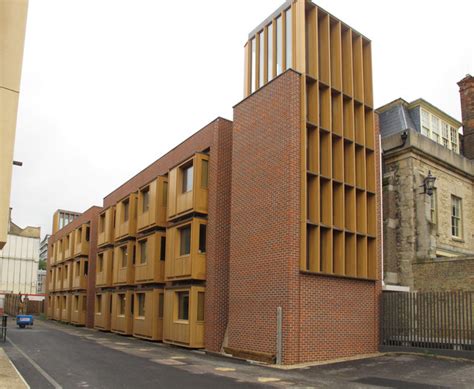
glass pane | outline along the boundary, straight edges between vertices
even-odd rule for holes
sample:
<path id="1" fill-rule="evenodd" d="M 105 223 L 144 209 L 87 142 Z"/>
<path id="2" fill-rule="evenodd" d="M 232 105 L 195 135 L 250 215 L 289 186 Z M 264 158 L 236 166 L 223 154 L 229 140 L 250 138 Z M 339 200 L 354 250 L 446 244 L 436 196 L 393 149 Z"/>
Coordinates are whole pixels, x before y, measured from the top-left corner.
<path id="1" fill-rule="evenodd" d="M 149 209 L 149 188 L 147 188 L 142 191 L 142 205 L 143 213 L 147 212 Z"/>
<path id="2" fill-rule="evenodd" d="M 268 81 L 270 81 L 273 77 L 273 26 L 271 23 L 268 27 L 267 32 L 267 51 L 268 49 L 267 63 Z"/>
<path id="3" fill-rule="evenodd" d="M 123 202 L 123 221 L 126 222 L 129 220 L 129 201 L 127 200 Z"/>
<path id="4" fill-rule="evenodd" d="M 206 238 L 207 226 L 204 224 L 200 224 L 199 235 L 199 253 L 205 253 L 206 251 Z"/>
<path id="5" fill-rule="evenodd" d="M 201 186 L 203 189 L 207 189 L 208 187 L 208 161 L 206 160 L 202 160 L 201 165 L 202 165 L 201 172 Z"/>
<path id="6" fill-rule="evenodd" d="M 277 70 L 276 74 L 278 75 L 282 73 L 283 54 L 283 50 L 282 46 L 283 40 L 282 18 L 280 17 L 279 16 L 276 20 L 276 32 L 277 38 L 276 36 L 277 41 L 276 50 L 276 64 Z"/>
<path id="7" fill-rule="evenodd" d="M 189 320 L 189 292 L 178 292 L 178 319 L 181 320 Z"/>
<path id="8" fill-rule="evenodd" d="M 198 292 L 197 317 L 197 321 L 204 321 L 204 292 Z"/>
<path id="9" fill-rule="evenodd" d="M 260 50 L 259 59 L 259 87 L 263 86 L 264 82 L 264 59 L 265 53 L 264 38 L 264 32 L 262 31 L 259 35 L 259 45 L 260 43 L 259 52 Z"/>
<path id="10" fill-rule="evenodd" d="M 161 237 L 160 246 L 160 261 L 165 261 L 166 255 L 166 237 Z"/>
<path id="11" fill-rule="evenodd" d="M 125 267 L 127 267 L 128 261 L 128 252 L 127 247 L 121 247 L 121 264 L 122 268 Z"/>
<path id="12" fill-rule="evenodd" d="M 145 316 L 145 295 L 144 293 L 140 293 L 136 296 L 138 296 L 138 316 L 143 317 Z"/>
<path id="13" fill-rule="evenodd" d="M 253 93 L 255 90 L 256 69 L 256 40 L 254 37 L 251 41 L 251 80 L 250 78 L 251 86 L 251 92 Z"/>
<path id="14" fill-rule="evenodd" d="M 141 264 L 145 264 L 147 261 L 147 240 L 145 240 L 140 242 L 140 262 Z"/>
<path id="15" fill-rule="evenodd" d="M 285 16 L 286 16 L 286 69 L 287 69 L 291 68 L 293 64 L 292 63 L 292 16 L 291 7 L 288 11 L 287 9 Z"/>
<path id="16" fill-rule="evenodd" d="M 190 254 L 190 247 L 191 241 L 190 243 L 191 235 L 191 227 L 189 226 L 185 226 L 187 227 L 182 228 L 179 230 L 180 234 L 180 254 L 181 256 Z"/>
<path id="17" fill-rule="evenodd" d="M 183 173 L 182 171 L 183 177 L 182 188 L 182 192 L 185 193 L 192 191 L 193 187 L 193 165 L 183 168 Z"/>

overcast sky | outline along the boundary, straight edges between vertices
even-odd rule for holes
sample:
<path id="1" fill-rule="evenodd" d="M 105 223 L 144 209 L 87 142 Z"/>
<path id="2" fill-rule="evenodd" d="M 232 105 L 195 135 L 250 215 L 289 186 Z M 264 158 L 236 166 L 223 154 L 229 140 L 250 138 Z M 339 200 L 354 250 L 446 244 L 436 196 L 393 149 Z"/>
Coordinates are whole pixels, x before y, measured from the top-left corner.
<path id="1" fill-rule="evenodd" d="M 243 98 L 243 46 L 250 31 L 282 4 L 282 0 L 197 1 L 115 0 L 30 0 L 29 7 L 15 150 L 15 159 L 25 162 L 22 168 L 14 167 L 11 203 L 15 222 L 21 226 L 40 225 L 43 235 L 51 230 L 52 213 L 58 208 L 83 211 L 93 205 L 102 205 L 102 199 L 122 183 L 219 115 L 232 120 L 232 107 Z M 468 73 L 474 74 L 474 36 L 472 19 L 474 4 L 473 0 L 419 1 L 320 0 L 319 5 L 372 40 L 375 103 L 377 107 L 399 97 L 410 101 L 422 97 L 457 119 L 461 119 L 457 82 Z"/>

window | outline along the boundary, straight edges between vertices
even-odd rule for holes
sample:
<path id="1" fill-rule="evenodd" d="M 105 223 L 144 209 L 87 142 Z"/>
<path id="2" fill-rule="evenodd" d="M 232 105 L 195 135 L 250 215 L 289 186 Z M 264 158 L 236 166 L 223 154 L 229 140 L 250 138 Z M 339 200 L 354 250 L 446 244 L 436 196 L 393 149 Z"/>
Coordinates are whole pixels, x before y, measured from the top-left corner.
<path id="1" fill-rule="evenodd" d="M 120 294 L 118 295 L 119 315 L 125 315 L 125 305 L 126 299 L 125 294 Z"/>
<path id="2" fill-rule="evenodd" d="M 178 320 L 189 320 L 189 292 L 185 291 L 187 292 L 177 292 L 178 302 Z"/>
<path id="3" fill-rule="evenodd" d="M 282 73 L 283 53 L 282 40 L 283 42 L 283 35 L 282 20 L 281 16 L 276 19 L 276 44 L 277 42 L 276 49 L 276 74 L 278 75 Z"/>
<path id="4" fill-rule="evenodd" d="M 122 268 L 127 267 L 128 263 L 128 250 L 127 246 L 124 246 L 120 248 L 121 258 L 121 266 Z"/>
<path id="5" fill-rule="evenodd" d="M 145 293 L 139 293 L 137 294 L 138 304 L 138 317 L 144 317 L 145 315 Z"/>
<path id="6" fill-rule="evenodd" d="M 123 221 L 126 222 L 129 220 L 129 200 L 127 199 L 122 202 L 123 208 Z"/>
<path id="7" fill-rule="evenodd" d="M 77 234 L 77 243 L 80 244 L 82 240 L 82 228 L 79 228 Z"/>
<path id="8" fill-rule="evenodd" d="M 102 233 L 105 231 L 105 222 L 106 216 L 105 214 L 101 214 L 99 220 L 99 232 Z"/>
<path id="9" fill-rule="evenodd" d="M 291 8 L 285 12 L 286 26 L 286 69 L 288 69 L 292 67 L 292 15 Z"/>
<path id="10" fill-rule="evenodd" d="M 206 224 L 200 224 L 199 227 L 199 253 L 206 253 L 206 236 L 207 228 Z"/>
<path id="11" fill-rule="evenodd" d="M 204 321 L 204 292 L 198 292 L 197 314 L 197 321 Z"/>
<path id="12" fill-rule="evenodd" d="M 90 228 L 88 227 L 86 227 L 86 238 L 85 236 L 86 242 L 89 242 L 90 238 Z"/>
<path id="13" fill-rule="evenodd" d="M 449 139 L 449 127 L 447 123 L 443 122 L 442 123 L 442 138 L 443 146 L 450 148 Z"/>
<path id="14" fill-rule="evenodd" d="M 147 262 L 147 240 L 143 240 L 139 242 L 140 256 L 140 264 L 146 264 Z"/>
<path id="15" fill-rule="evenodd" d="M 451 138 L 451 149 L 457 153 L 459 152 L 458 145 L 458 130 L 453 127 L 450 128 Z"/>
<path id="16" fill-rule="evenodd" d="M 160 261 L 165 261 L 166 257 L 166 237 L 162 236 L 160 242 Z"/>
<path id="17" fill-rule="evenodd" d="M 453 237 L 462 238 L 462 199 L 453 195 L 451 197 L 452 208 L 451 217 L 451 232 Z"/>
<path id="18" fill-rule="evenodd" d="M 79 296 L 74 296 L 74 310 L 76 310 L 76 312 L 79 308 Z"/>
<path id="19" fill-rule="evenodd" d="M 274 25 L 270 24 L 267 29 L 267 48 L 268 54 L 267 59 L 267 63 L 268 81 L 270 81 L 273 77 L 273 26 Z"/>
<path id="20" fill-rule="evenodd" d="M 159 298 L 158 305 L 159 303 L 158 310 L 158 316 L 161 320 L 163 318 L 163 314 L 164 308 L 163 310 L 164 304 L 164 294 L 162 293 L 159 294 Z"/>
<path id="21" fill-rule="evenodd" d="M 76 276 L 80 276 L 80 263 L 78 260 L 76 263 L 75 261 L 75 265 L 76 273 L 75 271 Z"/>
<path id="22" fill-rule="evenodd" d="M 207 189 L 208 187 L 208 161 L 206 160 L 202 160 L 201 177 L 201 186 L 203 189 Z"/>
<path id="23" fill-rule="evenodd" d="M 435 188 L 434 187 L 432 195 L 430 197 L 430 222 L 433 224 L 437 224 L 437 192 Z"/>
<path id="24" fill-rule="evenodd" d="M 82 311 L 86 311 L 87 303 L 87 298 L 88 297 L 84 296 L 82 298 L 83 305 L 82 306 Z"/>
<path id="25" fill-rule="evenodd" d="M 251 41 L 251 76 L 250 80 L 251 86 L 251 92 L 252 94 L 255 90 L 256 70 L 256 54 L 257 56 L 256 49 L 256 40 L 254 37 Z"/>
<path id="26" fill-rule="evenodd" d="M 436 117 L 432 115 L 431 120 L 431 124 L 432 138 L 435 142 L 440 143 L 439 137 L 440 127 L 440 120 Z"/>
<path id="27" fill-rule="evenodd" d="M 142 196 L 142 212 L 144 213 L 148 211 L 149 209 L 149 187 L 145 187 L 141 192 Z"/>
<path id="28" fill-rule="evenodd" d="M 258 35 L 259 37 L 259 87 L 263 86 L 264 82 L 264 58 L 265 56 L 264 33 L 263 31 Z"/>
<path id="29" fill-rule="evenodd" d="M 189 165 L 189 166 L 183 168 L 182 171 L 182 193 L 186 193 L 192 191 L 193 187 L 193 165 Z"/>
<path id="30" fill-rule="evenodd" d="M 102 311 L 102 295 L 97 295 L 96 298 L 96 311 L 97 313 L 101 313 Z"/>
<path id="31" fill-rule="evenodd" d="M 190 253 L 191 239 L 191 227 L 192 226 L 188 225 L 179 229 L 180 247 L 180 256 L 187 255 L 191 254 Z"/>
<path id="32" fill-rule="evenodd" d="M 169 183 L 165 182 L 163 184 L 163 195 L 162 197 L 163 201 L 162 205 L 166 207 L 167 206 L 168 192 L 168 184 Z"/>
<path id="33" fill-rule="evenodd" d="M 430 133 L 430 116 L 428 112 L 424 110 L 421 110 L 422 124 L 422 126 L 421 130 L 422 134 L 429 137 Z"/>
<path id="34" fill-rule="evenodd" d="M 86 275 L 87 277 L 88 273 L 88 261 L 84 261 L 84 275 Z"/>
<path id="35" fill-rule="evenodd" d="M 104 257 L 103 253 L 99 253 L 101 254 L 98 254 L 98 272 L 102 272 L 103 270 L 103 265 Z"/>

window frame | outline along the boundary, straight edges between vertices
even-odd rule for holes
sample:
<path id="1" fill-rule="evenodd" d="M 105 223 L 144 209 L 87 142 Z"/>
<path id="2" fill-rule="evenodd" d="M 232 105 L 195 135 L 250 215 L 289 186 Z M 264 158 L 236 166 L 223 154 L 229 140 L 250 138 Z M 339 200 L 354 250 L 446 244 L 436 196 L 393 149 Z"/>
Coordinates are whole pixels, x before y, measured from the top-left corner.
<path id="1" fill-rule="evenodd" d="M 451 197 L 451 237 L 458 240 L 463 238 L 463 215 L 462 198 L 452 194 Z M 455 214 L 456 208 L 458 211 L 458 215 Z M 454 234 L 455 230 L 457 230 L 458 235 Z M 455 205 L 456 202 L 458 206 Z M 457 223 L 455 224 L 455 220 Z"/>
<path id="2" fill-rule="evenodd" d="M 189 310 L 190 306 L 190 299 L 191 295 L 190 290 L 181 290 L 175 292 L 176 300 L 177 304 L 176 305 L 176 320 L 174 321 L 183 322 L 189 322 L 190 318 Z M 187 310 L 182 309 L 186 306 L 187 306 Z M 187 303 L 184 302 L 187 300 Z"/>
<path id="3" fill-rule="evenodd" d="M 178 227 L 178 241 L 179 257 L 187 256 L 191 255 L 192 243 L 192 225 L 193 224 L 189 223 L 182 226 Z M 184 230 L 189 230 L 189 248 L 186 253 L 183 253 L 183 231 L 186 231 Z"/>

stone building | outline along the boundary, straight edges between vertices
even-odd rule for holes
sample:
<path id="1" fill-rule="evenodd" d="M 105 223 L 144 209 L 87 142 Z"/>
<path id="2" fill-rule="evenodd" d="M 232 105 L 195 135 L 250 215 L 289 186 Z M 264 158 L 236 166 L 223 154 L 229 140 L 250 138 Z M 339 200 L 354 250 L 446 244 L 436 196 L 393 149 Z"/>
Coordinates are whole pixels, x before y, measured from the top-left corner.
<path id="1" fill-rule="evenodd" d="M 472 116 L 474 112 L 474 78 L 469 75 L 459 83 L 463 116 L 463 136 L 458 132 L 462 124 L 436 107 L 422 99 L 409 103 L 402 99 L 396 100 L 378 109 L 380 130 L 382 138 L 383 160 L 383 213 L 384 235 L 384 280 L 387 290 L 396 285 L 412 290 L 474 290 L 474 200 L 473 194 L 474 172 L 474 142 L 470 142 L 474 131 Z M 426 193 L 427 179 L 429 175 L 435 179 L 432 194 Z"/>

